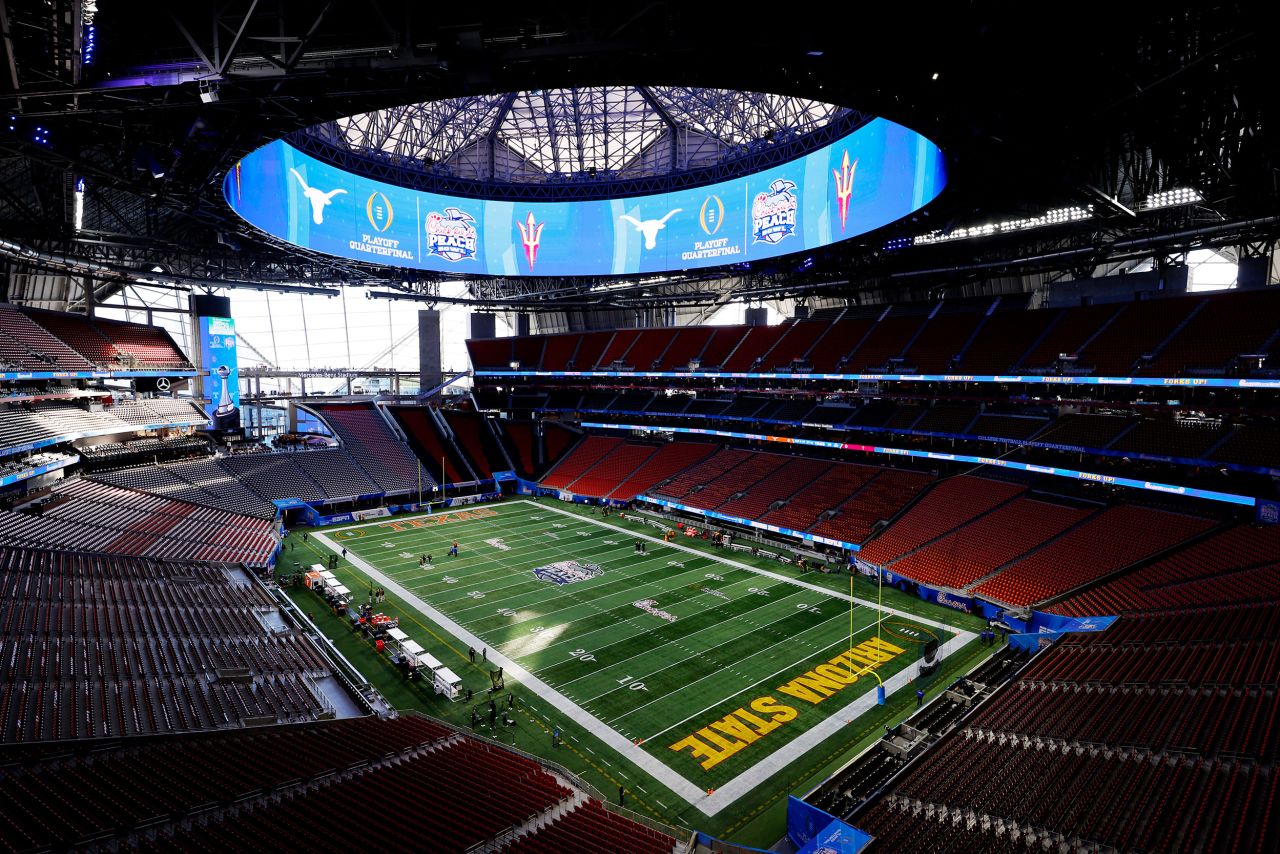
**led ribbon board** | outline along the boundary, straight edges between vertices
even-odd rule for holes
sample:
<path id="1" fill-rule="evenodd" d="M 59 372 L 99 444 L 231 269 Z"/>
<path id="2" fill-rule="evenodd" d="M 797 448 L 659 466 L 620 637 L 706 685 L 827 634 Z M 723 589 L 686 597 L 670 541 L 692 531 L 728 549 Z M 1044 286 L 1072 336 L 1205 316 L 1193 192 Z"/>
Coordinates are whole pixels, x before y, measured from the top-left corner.
<path id="1" fill-rule="evenodd" d="M 579 425 L 585 428 L 612 429 L 632 431 L 681 433 L 772 442 L 869 453 L 876 453 L 978 465 L 988 465 L 1003 468 L 1190 497 L 1253 507 L 1259 502 L 1254 497 L 1190 487 L 1025 463 L 1009 460 L 961 454 L 952 454 L 793 437 L 775 436 L 698 428 L 584 422 Z"/>
<path id="2" fill-rule="evenodd" d="M 1206 377 L 1114 377 L 1096 376 L 912 374 L 875 374 L 687 371 L 683 372 L 639 371 L 553 371 L 531 370 L 478 369 L 473 372 L 479 377 L 586 378 L 730 379 L 805 381 L 983 383 L 1017 384 L 1129 386 L 1187 388 L 1280 389 L 1280 379 L 1234 379 Z"/>
<path id="3" fill-rule="evenodd" d="M 279 140 L 249 154 L 234 167 L 224 180 L 224 194 L 232 209 L 256 228 L 296 246 L 348 259 L 407 268 L 476 275 L 600 276 L 640 274 L 721 266 L 813 250 L 885 226 L 923 207 L 941 193 L 946 181 L 944 158 L 936 145 L 922 135 L 886 119 L 875 119 L 835 142 L 792 161 L 747 176 L 694 189 L 608 200 L 548 202 L 473 199 L 416 191 L 353 174 L 312 157 Z"/>

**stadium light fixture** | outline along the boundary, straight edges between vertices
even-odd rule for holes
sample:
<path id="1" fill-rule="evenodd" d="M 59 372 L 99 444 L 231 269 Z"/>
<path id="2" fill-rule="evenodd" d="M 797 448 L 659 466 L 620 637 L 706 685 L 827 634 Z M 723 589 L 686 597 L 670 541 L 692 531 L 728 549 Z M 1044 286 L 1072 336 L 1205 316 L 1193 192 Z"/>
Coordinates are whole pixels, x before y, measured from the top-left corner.
<path id="1" fill-rule="evenodd" d="M 1084 206 L 1071 206 L 1049 210 L 1039 216 L 1014 219 L 966 227 L 958 227 L 944 234 L 940 229 L 913 238 L 913 245 L 923 245 L 947 242 L 959 239 L 983 237 L 1087 220 L 1094 218 L 1094 208 L 1092 204 Z"/>
<path id="2" fill-rule="evenodd" d="M 1188 205 L 1198 203 L 1204 200 L 1204 196 L 1197 190 L 1191 187 L 1179 187 L 1159 192 L 1152 195 L 1143 200 L 1140 206 L 1142 210 L 1155 210 L 1165 208 Z"/>

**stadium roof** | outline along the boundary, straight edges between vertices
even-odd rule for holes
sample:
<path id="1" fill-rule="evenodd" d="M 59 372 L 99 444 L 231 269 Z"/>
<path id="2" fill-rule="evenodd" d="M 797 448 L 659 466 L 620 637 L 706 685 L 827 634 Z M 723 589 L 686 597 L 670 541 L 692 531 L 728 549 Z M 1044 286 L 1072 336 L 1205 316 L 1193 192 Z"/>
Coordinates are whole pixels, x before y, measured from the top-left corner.
<path id="1" fill-rule="evenodd" d="M 740 156 L 757 146 L 795 139 L 825 126 L 849 110 L 822 101 L 791 96 L 702 87 L 630 85 L 556 88 L 442 99 L 392 107 L 341 118 L 332 123 L 332 131 L 355 153 L 389 154 L 425 166 L 448 166 L 458 176 L 519 181 L 539 180 L 551 175 L 588 175 L 593 179 L 608 171 L 622 177 L 638 177 L 722 162 Z M 483 175 L 470 153 L 492 141 L 516 156 L 500 176 Z"/>
<path id="2" fill-rule="evenodd" d="M 1004 277 L 999 287 L 1026 290 L 1028 275 L 1082 276 L 1140 258 L 1179 258 L 1195 247 L 1265 249 L 1279 236 L 1280 184 L 1275 179 L 1275 104 L 1257 17 L 1250 3 L 1078 4 L 1046 29 L 1041 16 L 987 1 L 927 7 L 814 5 L 745 16 L 698 4 L 400 4 L 384 0 L 218 4 L 163 4 L 100 0 L 91 37 L 82 20 L 96 4 L 50 0 L 5 6 L 9 36 L 0 47 L 0 97 L 10 124 L 0 126 L 0 253 L 14 268 L 10 288 L 62 280 L 60 306 L 75 306 L 82 286 L 64 275 L 90 276 L 107 292 L 131 271 L 164 268 L 167 284 L 357 282 L 401 288 L 401 271 L 317 256 L 270 244 L 234 216 L 221 197 L 220 182 L 240 156 L 268 142 L 316 126 L 348 129 L 367 152 L 391 150 L 461 170 L 468 140 L 488 128 L 528 165 L 527 177 L 640 168 L 664 104 L 683 134 L 709 140 L 708 153 L 821 122 L 805 104 L 847 104 L 908 126 L 936 142 L 948 157 L 948 189 L 927 212 L 886 232 L 848 241 L 808 269 L 750 272 L 790 277 L 784 282 L 755 281 L 753 293 L 916 296 Z M 546 291 L 559 301 L 591 299 L 598 281 L 525 284 L 476 281 L 471 297 L 488 305 L 546 306 Z M 716 121 L 698 92 L 777 92 L 790 111 L 782 121 L 746 109 Z M 734 283 L 635 283 L 658 304 L 676 286 L 701 291 L 714 302 Z M 474 126 L 439 121 L 449 105 L 461 107 Z M 1188 189 L 1191 202 L 1158 206 Z M 984 235 L 974 240 L 944 239 L 960 231 Z M 932 233 L 927 245 L 896 242 Z M 566 121 L 570 138 L 549 138 Z M 1053 211 L 1092 211 L 1055 220 Z"/>

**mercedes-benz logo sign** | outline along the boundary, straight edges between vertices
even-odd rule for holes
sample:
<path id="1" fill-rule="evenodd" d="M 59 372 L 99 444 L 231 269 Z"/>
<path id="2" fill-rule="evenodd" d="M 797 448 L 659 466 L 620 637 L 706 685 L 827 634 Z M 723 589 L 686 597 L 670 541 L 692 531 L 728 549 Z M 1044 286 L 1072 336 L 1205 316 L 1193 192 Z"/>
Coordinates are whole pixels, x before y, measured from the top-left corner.
<path id="1" fill-rule="evenodd" d="M 160 391 L 169 391 L 171 386 L 170 381 L 167 377 L 159 377 L 156 381 L 156 389 Z"/>

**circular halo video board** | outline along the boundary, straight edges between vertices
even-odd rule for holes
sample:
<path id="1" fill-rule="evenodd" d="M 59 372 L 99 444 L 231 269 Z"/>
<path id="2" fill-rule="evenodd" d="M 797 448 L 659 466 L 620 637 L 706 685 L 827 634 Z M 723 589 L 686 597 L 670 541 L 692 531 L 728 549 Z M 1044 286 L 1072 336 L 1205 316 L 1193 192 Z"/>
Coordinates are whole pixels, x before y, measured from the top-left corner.
<path id="1" fill-rule="evenodd" d="M 353 174 L 314 158 L 279 139 L 245 156 L 226 177 L 223 188 L 228 203 L 242 218 L 265 233 L 302 248 L 357 261 L 463 275 L 518 276 L 606 276 L 657 273 L 723 266 L 810 251 L 869 232 L 905 217 L 932 201 L 946 185 L 945 163 L 940 149 L 923 135 L 879 117 L 834 142 L 797 159 L 733 180 L 662 194 L 590 201 L 519 201 L 455 197 L 405 188 Z"/>

